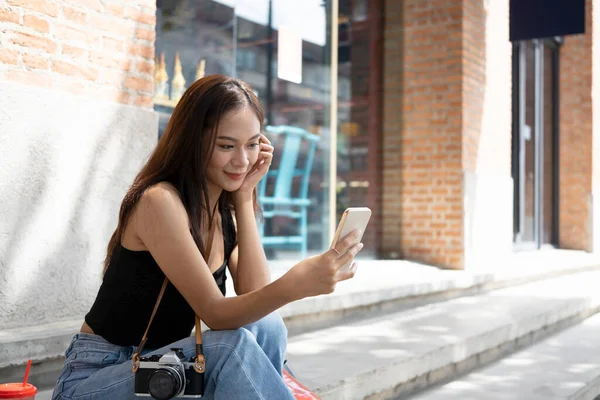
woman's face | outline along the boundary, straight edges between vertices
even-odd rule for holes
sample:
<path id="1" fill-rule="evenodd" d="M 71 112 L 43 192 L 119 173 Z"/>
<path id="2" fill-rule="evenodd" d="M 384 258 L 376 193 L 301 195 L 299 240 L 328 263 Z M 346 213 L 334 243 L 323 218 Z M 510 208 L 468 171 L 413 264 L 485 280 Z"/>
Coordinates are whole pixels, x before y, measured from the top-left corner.
<path id="1" fill-rule="evenodd" d="M 208 166 L 207 178 L 210 183 L 226 191 L 233 192 L 240 188 L 246 175 L 257 161 L 260 150 L 259 137 L 260 133 L 260 122 L 252 110 L 248 106 L 240 110 L 229 112 L 222 117 L 220 121 L 214 150 Z"/>

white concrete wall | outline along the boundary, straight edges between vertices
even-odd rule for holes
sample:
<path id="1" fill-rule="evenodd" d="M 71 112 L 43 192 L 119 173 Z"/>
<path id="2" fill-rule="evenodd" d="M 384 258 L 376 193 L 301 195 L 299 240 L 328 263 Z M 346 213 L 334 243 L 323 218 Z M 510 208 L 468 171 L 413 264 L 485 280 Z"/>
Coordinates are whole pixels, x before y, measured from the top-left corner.
<path id="1" fill-rule="evenodd" d="M 0 81 L 0 330 L 21 327 L 83 316 L 93 302 L 101 277 L 102 265 L 108 240 L 116 225 L 119 206 L 123 195 L 156 143 L 157 133 L 157 115 L 151 110 L 88 99 L 68 94 Z"/>
<path id="2" fill-rule="evenodd" d="M 509 38 L 509 0 L 491 0 L 485 2 L 486 20 L 485 80 L 482 124 L 475 172 L 466 172 L 464 178 L 464 199 L 465 269 L 488 268 L 491 254 L 496 259 L 509 256 L 512 252 L 513 204 L 513 183 L 511 175 L 512 99 L 512 48 Z"/>
<path id="3" fill-rule="evenodd" d="M 477 173 L 467 172 L 463 175 L 464 189 L 464 202 L 465 216 L 464 220 L 465 238 L 465 269 L 472 271 L 499 268 L 504 260 L 508 259 L 513 253 L 512 229 L 513 225 L 513 181 L 511 177 L 486 173 Z"/>

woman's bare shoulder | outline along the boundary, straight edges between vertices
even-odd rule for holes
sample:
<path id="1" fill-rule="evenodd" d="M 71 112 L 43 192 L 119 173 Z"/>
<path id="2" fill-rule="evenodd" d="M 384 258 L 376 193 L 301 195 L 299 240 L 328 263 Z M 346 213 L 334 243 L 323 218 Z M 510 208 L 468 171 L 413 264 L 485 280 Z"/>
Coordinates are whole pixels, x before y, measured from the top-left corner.
<path id="1" fill-rule="evenodd" d="M 140 198 L 134 213 L 135 219 L 145 224 L 154 220 L 166 220 L 173 219 L 173 222 L 180 221 L 187 221 L 187 213 L 178 192 L 174 186 L 167 182 L 160 182 L 146 189 Z"/>

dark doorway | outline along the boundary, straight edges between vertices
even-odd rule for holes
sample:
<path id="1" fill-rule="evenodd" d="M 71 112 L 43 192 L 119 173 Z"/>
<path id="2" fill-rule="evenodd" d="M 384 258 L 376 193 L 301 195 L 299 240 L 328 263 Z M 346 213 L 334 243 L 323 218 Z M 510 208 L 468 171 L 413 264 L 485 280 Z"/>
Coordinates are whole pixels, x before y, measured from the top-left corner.
<path id="1" fill-rule="evenodd" d="M 558 69 L 559 57 L 557 40 L 536 40 L 513 42 L 513 116 L 512 173 L 514 184 L 514 241 L 518 249 L 537 249 L 545 245 L 557 245 L 558 227 Z"/>

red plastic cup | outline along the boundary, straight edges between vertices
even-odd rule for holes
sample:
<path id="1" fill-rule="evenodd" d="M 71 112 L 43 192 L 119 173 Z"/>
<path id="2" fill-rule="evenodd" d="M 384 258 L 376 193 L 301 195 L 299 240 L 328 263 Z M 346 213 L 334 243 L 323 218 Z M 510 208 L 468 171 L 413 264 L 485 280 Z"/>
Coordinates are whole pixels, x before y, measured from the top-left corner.
<path id="1" fill-rule="evenodd" d="M 0 384 L 0 399 L 23 400 L 34 400 L 37 392 L 37 388 L 33 385 L 29 383 L 24 384 L 21 382 L 15 383 Z"/>

